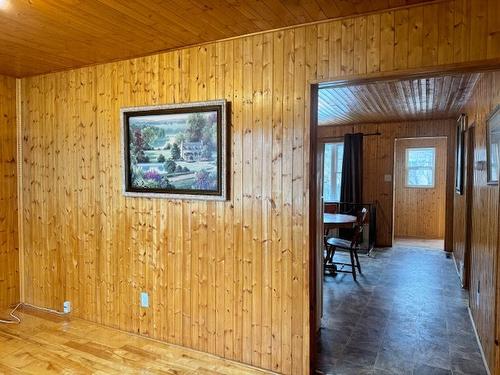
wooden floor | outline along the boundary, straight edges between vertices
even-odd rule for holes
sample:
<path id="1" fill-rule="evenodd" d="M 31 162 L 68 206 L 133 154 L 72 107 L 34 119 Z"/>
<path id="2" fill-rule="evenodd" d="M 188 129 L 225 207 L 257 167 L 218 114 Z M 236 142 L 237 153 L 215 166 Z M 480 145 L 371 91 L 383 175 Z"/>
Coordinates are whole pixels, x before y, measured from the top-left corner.
<path id="1" fill-rule="evenodd" d="M 70 319 L 24 308 L 18 315 L 22 320 L 21 325 L 8 325 L 0 324 L 0 374 L 139 374 L 270 374 L 268 372 L 206 354 L 156 341 L 108 328 L 78 319 Z"/>

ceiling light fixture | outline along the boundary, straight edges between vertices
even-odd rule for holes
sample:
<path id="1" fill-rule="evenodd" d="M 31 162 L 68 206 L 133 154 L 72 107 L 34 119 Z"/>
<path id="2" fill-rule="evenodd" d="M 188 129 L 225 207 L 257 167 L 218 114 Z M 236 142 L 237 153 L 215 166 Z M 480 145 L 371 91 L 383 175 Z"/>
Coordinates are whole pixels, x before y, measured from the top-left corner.
<path id="1" fill-rule="evenodd" d="M 10 6 L 9 0 L 0 0 L 0 10 L 6 10 L 9 8 L 9 4 Z"/>

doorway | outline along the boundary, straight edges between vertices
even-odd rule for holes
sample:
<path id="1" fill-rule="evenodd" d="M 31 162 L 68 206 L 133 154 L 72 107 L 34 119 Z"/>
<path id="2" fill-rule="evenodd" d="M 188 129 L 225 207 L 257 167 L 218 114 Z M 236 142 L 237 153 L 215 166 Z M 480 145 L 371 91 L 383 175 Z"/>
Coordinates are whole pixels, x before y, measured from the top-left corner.
<path id="1" fill-rule="evenodd" d="M 447 137 L 426 137 L 424 138 L 399 138 L 395 140 L 394 153 L 394 209 L 393 222 L 394 244 L 398 246 L 425 248 L 444 250 L 444 241 L 446 225 L 446 182 L 447 160 Z"/>
<path id="2" fill-rule="evenodd" d="M 414 305 L 427 310 L 421 312 L 428 317 L 433 328 L 425 332 L 425 339 L 436 340 L 446 336 L 441 328 L 449 326 L 448 315 L 434 313 L 435 306 L 448 305 L 438 284 L 445 283 L 454 296 L 459 295 L 460 283 L 449 283 L 455 276 L 455 267 L 449 256 L 439 251 L 422 251 L 411 246 L 405 248 L 393 246 L 394 234 L 398 240 L 400 235 L 394 225 L 397 208 L 396 188 L 398 177 L 407 188 L 441 192 L 441 207 L 430 207 L 418 214 L 423 222 L 432 208 L 443 223 L 447 214 L 446 225 L 427 225 L 427 229 L 436 230 L 437 234 L 403 232 L 406 238 L 439 242 L 435 248 L 445 249 L 451 251 L 453 239 L 453 199 L 455 120 L 478 78 L 475 74 L 462 73 L 448 77 L 444 74 L 435 76 L 378 78 L 346 82 L 342 81 L 313 85 L 311 91 L 311 156 L 311 174 L 310 203 L 312 240 L 311 253 L 311 289 L 311 350 L 312 368 L 319 373 L 356 373 L 383 371 L 399 373 L 418 371 L 450 371 L 449 364 L 437 360 L 430 364 L 426 355 L 414 357 L 419 352 L 418 343 L 424 333 L 422 329 L 413 329 L 409 333 L 406 312 L 415 325 L 422 324 L 421 317 L 415 320 Z M 348 275 L 324 273 L 322 261 L 324 234 L 323 226 L 327 211 L 323 202 L 324 194 L 324 140 L 358 133 L 379 135 L 363 139 L 363 202 L 377 206 L 377 247 L 372 255 L 361 257 L 362 273 L 356 281 Z M 440 147 L 436 144 L 421 144 L 407 145 L 402 158 L 396 155 L 396 143 L 405 140 L 444 142 L 444 157 L 440 158 Z M 434 92 L 433 96 L 420 97 L 430 90 L 445 90 L 447 86 L 440 83 L 443 79 L 455 81 L 464 95 Z M 403 172 L 398 176 L 395 159 L 428 161 L 411 166 L 402 165 Z M 446 97 L 450 105 L 436 106 L 430 102 Z M 445 340 L 441 351 L 445 359 L 449 343 Z M 461 310 L 455 314 L 466 320 L 467 314 Z M 397 341 L 406 334 L 410 336 L 405 343 Z M 455 298 L 450 305 L 460 305 Z M 420 211 L 422 204 L 413 208 Z"/>
<path id="3" fill-rule="evenodd" d="M 316 280 L 316 286 L 318 306 L 316 310 L 316 326 L 319 331 L 321 324 L 321 319 L 323 315 L 323 280 L 324 271 L 323 267 L 324 247 L 323 235 L 325 230 L 323 226 L 323 219 L 322 214 L 327 206 L 332 203 L 340 201 L 340 189 L 343 159 L 343 149 L 344 144 L 342 138 L 329 138 L 321 141 L 318 148 L 317 159 L 318 171 L 317 176 L 319 183 L 318 185 L 317 204 L 320 208 L 317 221 L 318 225 L 318 241 L 317 239 L 318 248 L 316 252 L 316 266 L 318 270 L 321 270 L 320 275 Z"/>

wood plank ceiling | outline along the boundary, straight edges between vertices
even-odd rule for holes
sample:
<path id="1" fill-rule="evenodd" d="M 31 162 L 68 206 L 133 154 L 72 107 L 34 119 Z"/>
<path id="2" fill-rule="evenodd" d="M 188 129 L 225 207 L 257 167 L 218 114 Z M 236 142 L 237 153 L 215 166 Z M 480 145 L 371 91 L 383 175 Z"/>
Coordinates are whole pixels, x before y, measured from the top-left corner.
<path id="1" fill-rule="evenodd" d="M 384 81 L 354 85 L 325 86 L 319 89 L 318 114 L 319 125 L 342 125 L 359 123 L 386 122 L 406 120 L 413 120 L 449 118 L 458 116 L 464 105 L 469 99 L 480 74 L 476 73 L 466 73 L 454 75 L 393 81 Z"/>
<path id="2" fill-rule="evenodd" d="M 0 74 L 20 77 L 146 55 L 159 51 L 303 23 L 359 14 L 429 1 L 425 0 L 374 0 L 370 1 L 350 0 L 311 0 L 307 1 L 289 0 L 168 0 L 144 0 L 138 1 L 118 0 L 0 0 Z"/>

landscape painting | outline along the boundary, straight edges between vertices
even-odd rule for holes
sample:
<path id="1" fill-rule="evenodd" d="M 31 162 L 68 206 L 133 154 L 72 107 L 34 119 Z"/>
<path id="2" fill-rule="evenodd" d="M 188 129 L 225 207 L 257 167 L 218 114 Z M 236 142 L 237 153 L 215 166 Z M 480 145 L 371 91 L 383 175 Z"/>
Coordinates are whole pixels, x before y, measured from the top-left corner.
<path id="1" fill-rule="evenodd" d="M 226 189 L 226 106 L 225 101 L 212 101 L 210 102 L 122 109 L 122 116 L 124 132 L 124 179 L 126 195 L 192 199 L 224 200 Z"/>

